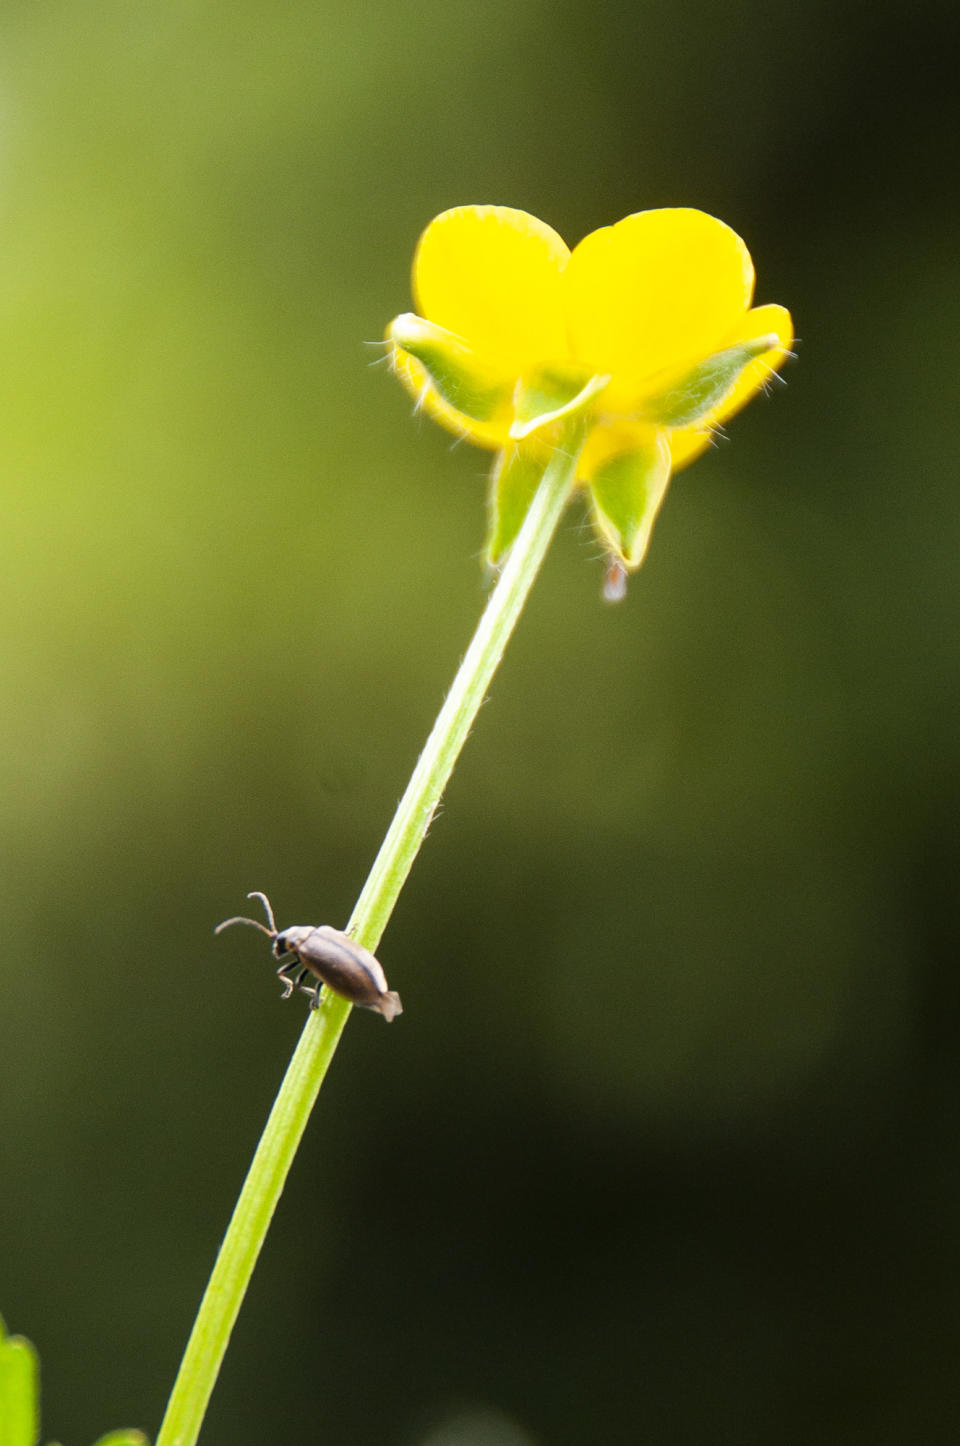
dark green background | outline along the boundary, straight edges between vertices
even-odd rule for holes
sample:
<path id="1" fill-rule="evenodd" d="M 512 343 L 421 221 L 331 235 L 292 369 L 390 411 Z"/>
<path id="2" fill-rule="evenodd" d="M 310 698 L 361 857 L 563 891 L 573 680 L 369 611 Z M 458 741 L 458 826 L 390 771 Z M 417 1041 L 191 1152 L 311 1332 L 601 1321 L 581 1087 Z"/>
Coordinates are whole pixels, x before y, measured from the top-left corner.
<path id="1" fill-rule="evenodd" d="M 303 1018 L 301 1004 L 281 1005 L 263 939 L 210 931 L 255 886 L 272 894 L 282 924 L 345 920 L 482 604 L 483 457 L 419 421 L 369 344 L 409 301 L 408 266 L 419 229 L 449 204 L 501 201 L 539 214 L 570 240 L 644 206 L 697 204 L 736 227 L 756 258 L 759 299 L 791 306 L 801 340 L 786 382 L 730 425 L 731 439 L 675 480 L 646 566 L 619 610 L 599 604 L 600 564 L 578 509 L 560 535 L 380 951 L 407 1012 L 393 1028 L 365 1013 L 352 1021 L 285 1195 L 215 1396 L 204 1441 L 342 1446 L 705 1446 L 952 1446 L 960 1433 L 960 993 L 957 958 L 960 647 L 957 640 L 958 30 L 953 3 L 549 4 L 532 0 L 230 4 L 7 0 L 0 25 L 0 335 L 2 950 L 0 965 L 0 1308 L 43 1352 L 45 1435 L 76 1446 L 121 1423 L 155 1429 L 231 1203 Z M 430 1434 L 462 1410 L 478 1424 Z"/>

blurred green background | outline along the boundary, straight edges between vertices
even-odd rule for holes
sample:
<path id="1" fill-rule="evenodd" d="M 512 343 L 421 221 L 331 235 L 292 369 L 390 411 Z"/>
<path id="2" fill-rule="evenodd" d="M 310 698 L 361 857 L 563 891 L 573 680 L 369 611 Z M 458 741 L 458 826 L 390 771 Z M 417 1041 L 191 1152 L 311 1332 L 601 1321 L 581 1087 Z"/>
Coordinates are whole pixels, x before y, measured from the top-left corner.
<path id="1" fill-rule="evenodd" d="M 499 201 L 538 213 L 571 241 L 638 208 L 686 203 L 716 213 L 746 237 L 758 268 L 758 299 L 791 306 L 801 341 L 786 383 L 731 423 L 730 438 L 674 482 L 647 564 L 619 610 L 602 607 L 596 546 L 575 510 L 554 549 L 379 953 L 407 1011 L 392 1029 L 366 1013 L 352 1021 L 284 1198 L 210 1410 L 204 1441 L 454 1446 L 955 1444 L 960 1432 L 960 1098 L 957 882 L 960 791 L 956 345 L 959 330 L 957 16 L 954 4 L 640 3 L 237 3 L 7 0 L 0 23 L 0 411 L 3 923 L 0 1022 L 0 1309 L 42 1351 L 45 1437 L 80 1446 L 121 1423 L 155 1430 L 220 1234 L 304 1014 L 280 1003 L 264 939 L 211 928 L 265 888 L 282 923 L 344 922 L 480 610 L 485 458 L 418 420 L 370 344 L 409 302 L 408 265 L 420 227 L 450 204 Z"/>

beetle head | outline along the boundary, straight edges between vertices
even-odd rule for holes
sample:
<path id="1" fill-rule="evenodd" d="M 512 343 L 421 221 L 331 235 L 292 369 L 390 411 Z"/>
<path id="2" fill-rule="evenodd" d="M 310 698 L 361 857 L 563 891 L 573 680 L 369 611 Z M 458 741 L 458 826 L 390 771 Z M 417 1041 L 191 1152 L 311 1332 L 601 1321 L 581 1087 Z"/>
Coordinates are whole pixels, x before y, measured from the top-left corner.
<path id="1" fill-rule="evenodd" d="M 287 953 L 296 953 L 305 940 L 314 930 L 312 926 L 291 926 L 277 933 L 273 937 L 272 951 L 275 957 L 280 958 Z"/>

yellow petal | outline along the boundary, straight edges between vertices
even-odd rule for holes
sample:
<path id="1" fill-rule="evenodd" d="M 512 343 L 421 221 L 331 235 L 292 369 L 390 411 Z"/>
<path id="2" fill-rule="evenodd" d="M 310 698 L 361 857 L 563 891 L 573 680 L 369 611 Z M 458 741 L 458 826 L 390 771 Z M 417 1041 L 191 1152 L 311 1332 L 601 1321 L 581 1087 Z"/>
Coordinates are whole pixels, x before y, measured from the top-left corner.
<path id="1" fill-rule="evenodd" d="M 564 242 L 549 226 L 523 211 L 497 206 L 465 206 L 446 211 L 433 220 L 420 238 L 413 265 L 413 288 L 419 314 L 457 334 L 476 353 L 515 379 L 534 363 L 563 360 L 568 356 L 562 282 L 570 252 Z"/>
<path id="2" fill-rule="evenodd" d="M 591 431 L 581 452 L 577 469 L 577 480 L 590 485 L 595 473 L 613 458 L 625 453 L 651 451 L 658 445 L 659 429 L 648 422 L 617 418 L 597 425 Z"/>
<path id="3" fill-rule="evenodd" d="M 423 365 L 413 357 L 399 348 L 395 348 L 392 359 L 395 374 L 425 413 L 451 433 L 478 446 L 498 450 L 508 444 L 512 412 L 491 422 L 479 422 L 458 411 L 438 396 Z"/>
<path id="4" fill-rule="evenodd" d="M 615 225 L 591 233 L 575 248 L 566 271 L 567 311 L 572 355 L 596 372 L 611 372 L 614 380 L 604 402 L 612 409 L 627 408 L 646 377 L 663 369 L 698 359 L 718 350 L 750 305 L 755 274 L 745 243 L 724 223 L 696 209 L 678 208 L 637 212 Z"/>
<path id="5" fill-rule="evenodd" d="M 423 370 L 423 387 L 457 420 L 458 431 L 467 423 L 471 431 L 477 425 L 496 437 L 505 428 L 509 428 L 514 417 L 513 396 L 517 384 L 486 367 L 453 333 L 412 313 L 406 313 L 394 318 L 387 330 L 387 340 L 392 346 L 391 354 L 395 365 L 399 356 L 415 360 Z M 421 378 L 410 374 L 409 382 L 421 383 Z"/>
<path id="6" fill-rule="evenodd" d="M 787 355 L 793 339 L 791 314 L 781 306 L 770 304 L 752 309 L 723 343 L 727 347 L 767 334 L 776 335 L 779 344 L 748 364 L 732 390 L 718 407 L 693 427 L 672 432 L 669 438 L 675 471 L 688 465 L 709 445 L 712 431 L 742 408 L 778 369 Z"/>
<path id="7" fill-rule="evenodd" d="M 710 431 L 689 429 L 672 433 L 669 439 L 673 470 L 675 472 L 688 465 L 703 453 L 711 443 L 712 437 Z"/>
<path id="8" fill-rule="evenodd" d="M 740 409 L 770 378 L 779 368 L 789 352 L 793 339 L 793 328 L 790 313 L 782 306 L 770 304 L 751 309 L 735 333 L 725 344 L 729 346 L 769 333 L 778 337 L 778 345 L 747 365 L 735 386 L 710 419 L 713 424 L 721 423 Z"/>
<path id="9" fill-rule="evenodd" d="M 594 525 L 606 549 L 625 569 L 634 570 L 641 565 L 648 549 L 653 526 L 665 496 L 671 473 L 671 456 L 665 433 L 655 433 L 646 447 L 610 456 L 593 474 L 590 492 Z M 614 601 L 620 594 L 621 579 L 610 578 L 614 588 L 606 594 Z"/>
<path id="10" fill-rule="evenodd" d="M 578 481 L 589 484 L 598 470 L 619 454 L 649 448 L 658 431 L 651 423 L 619 418 L 597 426 L 590 433 L 578 463 Z M 669 446 L 672 473 L 690 463 L 710 445 L 712 439 L 709 430 L 690 429 L 663 433 Z"/>

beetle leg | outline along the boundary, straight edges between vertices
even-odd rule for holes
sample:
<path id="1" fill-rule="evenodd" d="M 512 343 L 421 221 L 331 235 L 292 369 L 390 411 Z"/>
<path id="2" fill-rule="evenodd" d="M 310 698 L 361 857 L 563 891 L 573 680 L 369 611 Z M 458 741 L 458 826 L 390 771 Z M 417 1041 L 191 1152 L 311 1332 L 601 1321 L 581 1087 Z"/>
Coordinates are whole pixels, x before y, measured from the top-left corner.
<path id="1" fill-rule="evenodd" d="M 322 981 L 318 980 L 313 988 L 305 990 L 311 997 L 310 1009 L 317 1010 L 320 1006 L 320 998 L 323 985 Z"/>
<path id="2" fill-rule="evenodd" d="M 303 985 L 303 981 L 310 971 L 304 969 L 294 979 L 289 976 L 284 976 L 284 991 L 282 998 L 289 998 L 295 987 L 310 993 L 309 987 Z"/>
<path id="3" fill-rule="evenodd" d="M 289 998 L 295 986 L 299 985 L 307 971 L 301 968 L 299 957 L 295 955 L 290 959 L 279 966 L 276 972 L 283 985 L 282 999 Z M 296 978 L 292 977 L 294 973 L 299 970 Z"/>

